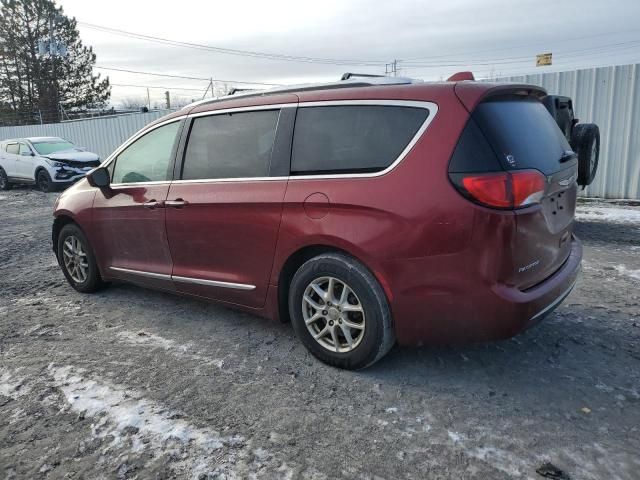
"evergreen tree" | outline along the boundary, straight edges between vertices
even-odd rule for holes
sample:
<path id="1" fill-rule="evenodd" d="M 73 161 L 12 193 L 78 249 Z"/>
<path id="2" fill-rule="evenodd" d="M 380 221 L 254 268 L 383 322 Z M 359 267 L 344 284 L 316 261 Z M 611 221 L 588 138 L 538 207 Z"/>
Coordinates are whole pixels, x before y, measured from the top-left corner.
<path id="1" fill-rule="evenodd" d="M 8 124 L 48 123 L 61 121 L 61 107 L 66 111 L 75 108 L 103 107 L 110 97 L 109 79 L 100 79 L 100 75 L 94 75 L 92 70 L 96 57 L 91 48 L 82 44 L 75 19 L 64 16 L 62 8 L 56 6 L 53 0 L 0 0 L 0 103 L 0 122 Z M 51 38 L 64 45 L 67 50 L 67 55 L 38 54 L 38 41 L 47 41 Z"/>

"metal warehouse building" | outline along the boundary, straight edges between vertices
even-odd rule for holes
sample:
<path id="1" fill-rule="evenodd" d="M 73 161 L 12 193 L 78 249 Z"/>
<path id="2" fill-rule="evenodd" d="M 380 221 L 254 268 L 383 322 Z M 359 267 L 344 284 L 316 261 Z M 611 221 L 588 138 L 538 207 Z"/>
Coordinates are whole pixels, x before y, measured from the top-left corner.
<path id="1" fill-rule="evenodd" d="M 640 199 L 640 64 L 608 67 L 561 72 L 501 78 L 497 80 L 538 85 L 544 87 L 549 93 L 570 96 L 574 101 L 575 114 L 581 121 L 598 124 L 601 132 L 601 152 L 599 169 L 593 184 L 580 194 L 588 197 Z M 120 144 L 143 126 L 169 112 L 161 111 L 141 114 L 134 114 L 55 124 L 0 128 L 0 139 L 36 136 L 60 136 L 99 154 L 104 159 Z"/>

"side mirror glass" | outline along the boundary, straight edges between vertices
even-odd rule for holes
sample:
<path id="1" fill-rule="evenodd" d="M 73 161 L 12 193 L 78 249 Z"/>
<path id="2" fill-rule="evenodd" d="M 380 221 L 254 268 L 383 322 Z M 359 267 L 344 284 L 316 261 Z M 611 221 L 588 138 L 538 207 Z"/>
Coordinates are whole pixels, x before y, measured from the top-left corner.
<path id="1" fill-rule="evenodd" d="M 108 170 L 103 167 L 99 167 L 87 174 L 87 179 L 90 185 L 94 187 L 101 188 L 107 188 L 110 184 L 110 175 Z"/>

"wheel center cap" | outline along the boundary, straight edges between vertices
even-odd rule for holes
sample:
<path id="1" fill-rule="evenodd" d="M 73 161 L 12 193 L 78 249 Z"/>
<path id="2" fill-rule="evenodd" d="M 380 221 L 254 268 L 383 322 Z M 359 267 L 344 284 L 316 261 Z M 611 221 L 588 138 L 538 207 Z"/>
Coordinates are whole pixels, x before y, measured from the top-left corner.
<path id="1" fill-rule="evenodd" d="M 332 308 L 329 309 L 328 314 L 329 319 L 333 320 L 337 320 L 339 316 L 339 314 L 338 310 L 332 307 Z"/>

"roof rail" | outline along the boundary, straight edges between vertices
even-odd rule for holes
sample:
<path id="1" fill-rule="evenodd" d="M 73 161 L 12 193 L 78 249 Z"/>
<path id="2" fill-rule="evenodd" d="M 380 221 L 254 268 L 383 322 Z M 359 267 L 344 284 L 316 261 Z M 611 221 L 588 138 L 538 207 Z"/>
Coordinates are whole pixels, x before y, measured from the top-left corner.
<path id="1" fill-rule="evenodd" d="M 342 75 L 341 80 L 342 81 L 347 80 L 354 77 L 371 78 L 381 77 L 385 77 L 385 75 L 375 74 L 369 74 L 357 73 L 347 72 Z"/>
<path id="2" fill-rule="evenodd" d="M 398 85 L 420 83 L 423 81 L 404 77 L 390 77 L 379 75 L 370 75 L 367 80 L 357 80 L 351 77 L 335 82 L 316 84 L 290 85 L 261 90 L 249 90 L 239 93 L 216 98 L 205 99 L 191 103 L 182 108 L 182 110 L 190 109 L 197 106 L 224 101 L 233 98 L 259 97 L 278 94 L 325 90 L 361 87 L 367 87 L 389 85 Z"/>

